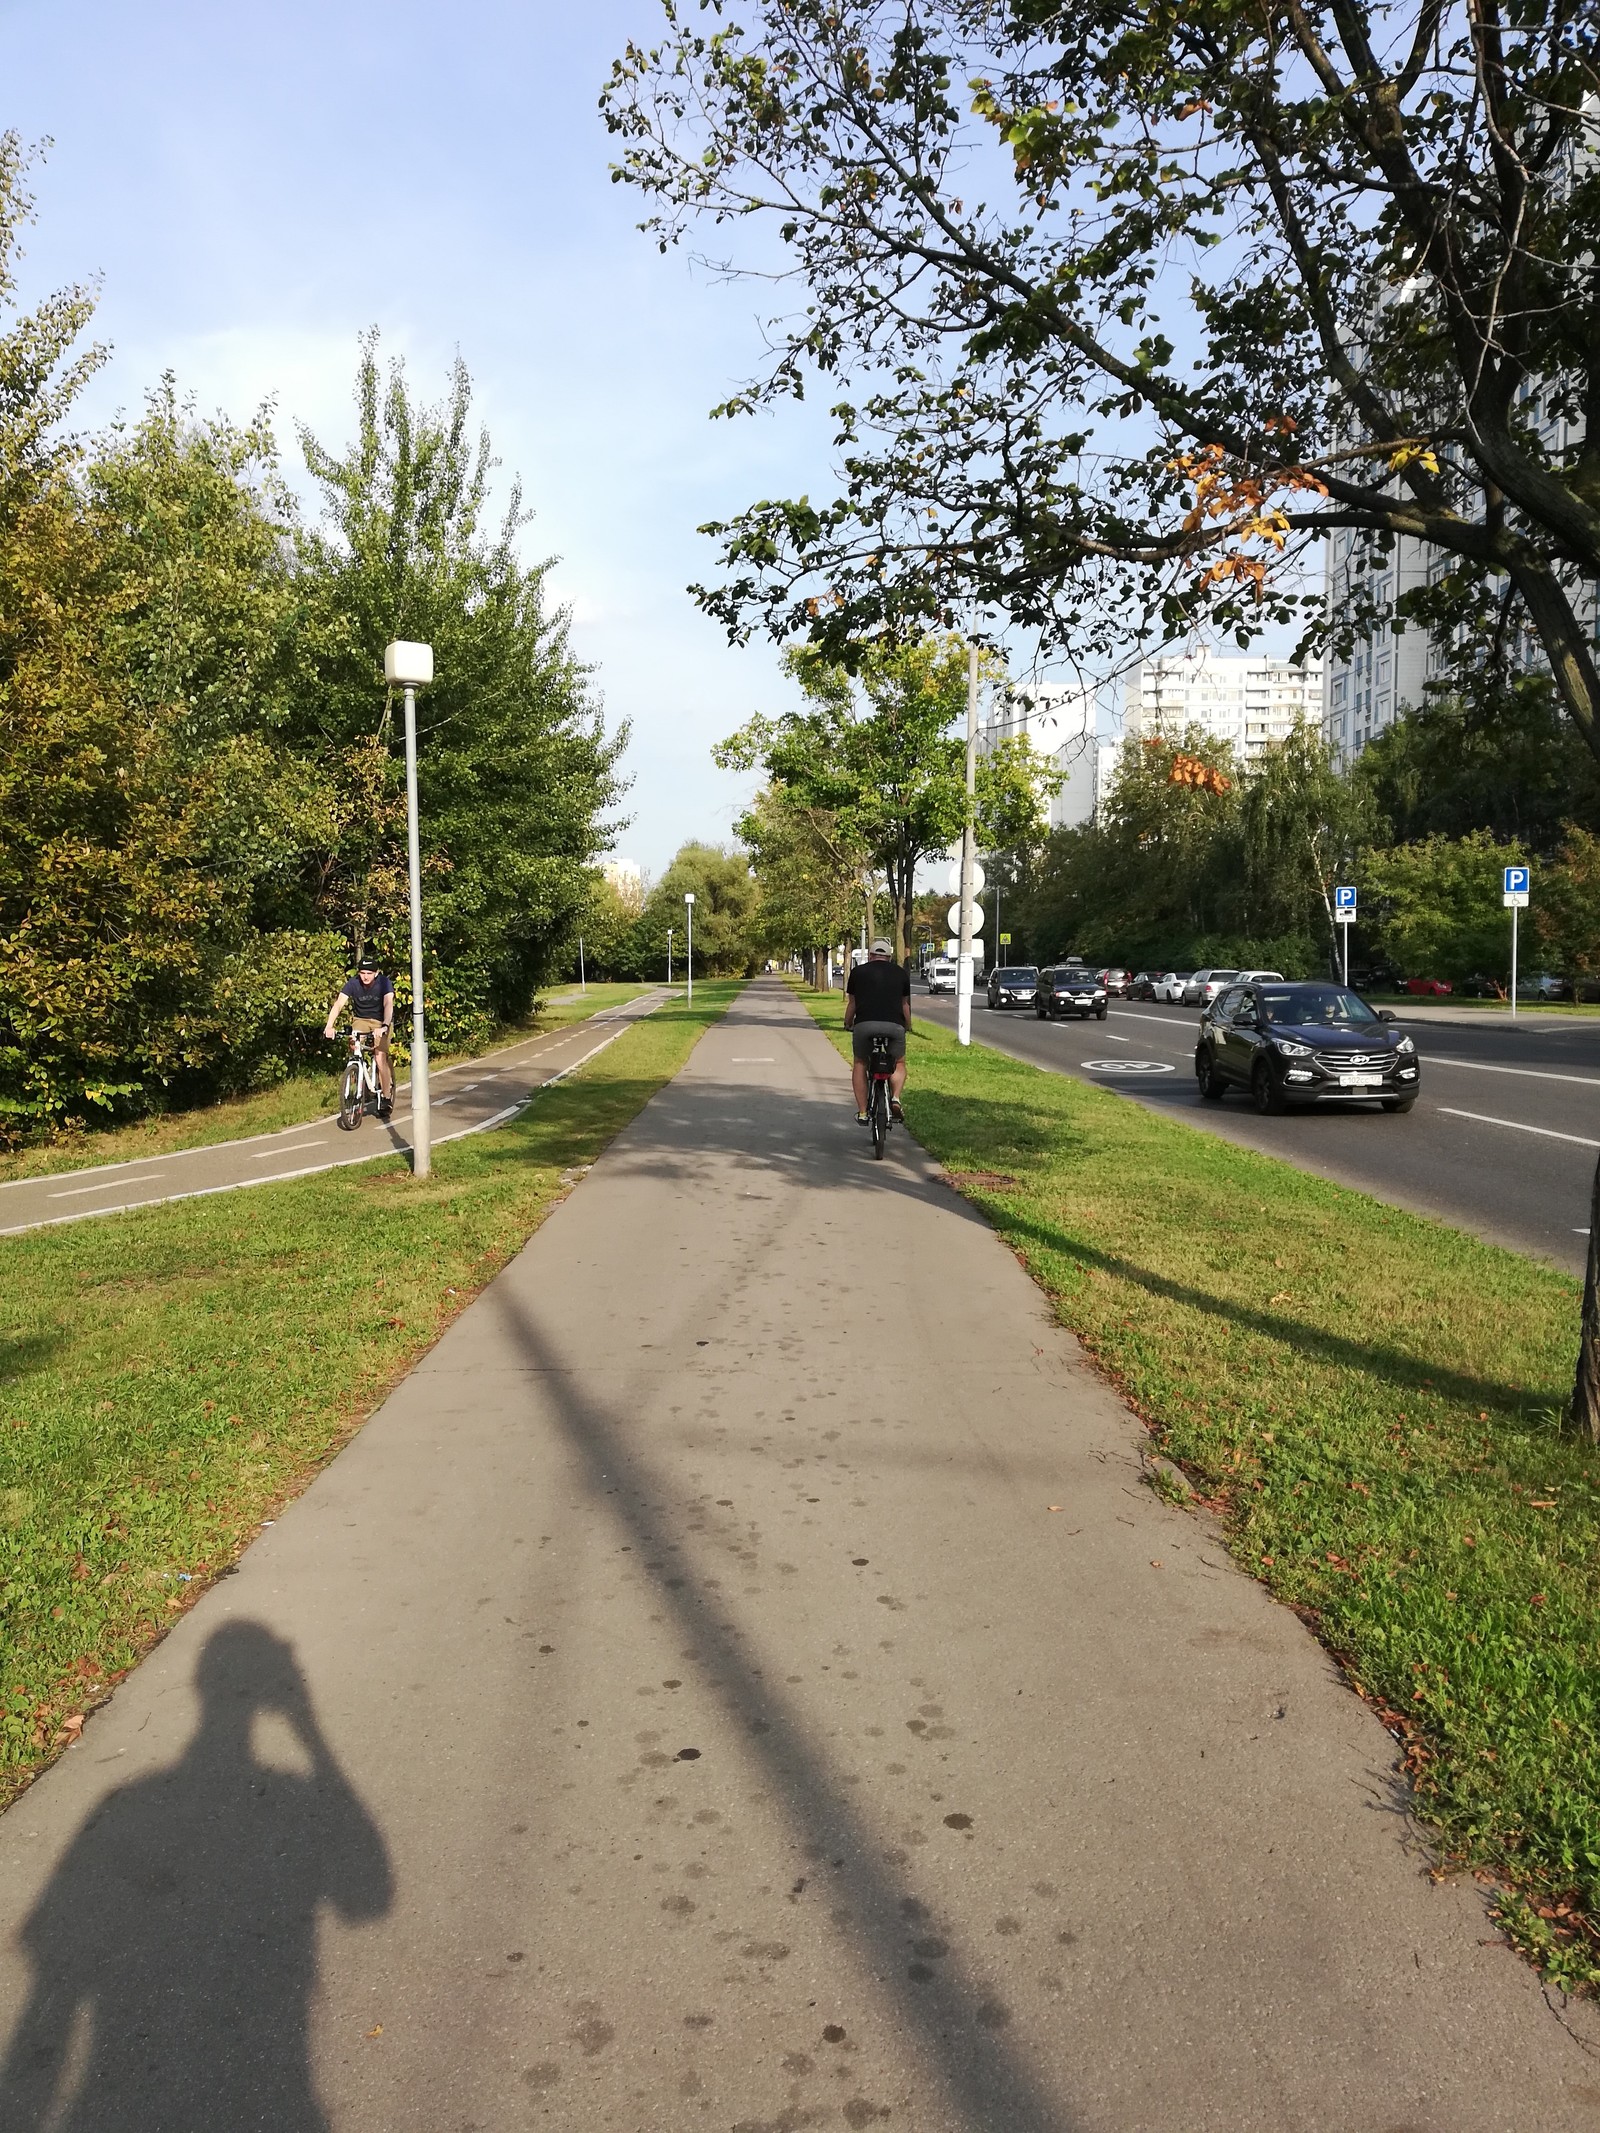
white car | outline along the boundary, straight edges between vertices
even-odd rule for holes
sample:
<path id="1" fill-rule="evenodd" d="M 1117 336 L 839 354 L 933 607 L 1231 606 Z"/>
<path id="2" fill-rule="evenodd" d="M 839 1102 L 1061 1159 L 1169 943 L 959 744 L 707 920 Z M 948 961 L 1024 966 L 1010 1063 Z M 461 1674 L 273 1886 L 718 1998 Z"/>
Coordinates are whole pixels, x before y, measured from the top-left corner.
<path id="1" fill-rule="evenodd" d="M 954 994 L 957 988 L 957 964 L 952 960 L 940 958 L 929 962 L 924 973 L 929 994 L 947 992 Z"/>
<path id="2" fill-rule="evenodd" d="M 1184 987 L 1188 984 L 1191 974 L 1183 971 L 1168 971 L 1158 979 L 1153 988 L 1156 1000 L 1172 1004 L 1181 1004 Z"/>

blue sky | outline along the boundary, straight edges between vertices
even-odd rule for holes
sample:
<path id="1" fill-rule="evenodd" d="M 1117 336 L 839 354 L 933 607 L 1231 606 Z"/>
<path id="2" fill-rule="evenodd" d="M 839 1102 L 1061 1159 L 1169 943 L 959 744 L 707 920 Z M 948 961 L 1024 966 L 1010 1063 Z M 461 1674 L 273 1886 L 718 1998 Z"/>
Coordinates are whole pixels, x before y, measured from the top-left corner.
<path id="1" fill-rule="evenodd" d="M 733 651 L 682 590 L 712 570 L 713 548 L 693 528 L 762 495 L 827 488 L 827 431 L 819 410 L 712 425 L 705 411 L 759 362 L 760 289 L 720 286 L 637 234 L 638 197 L 609 181 L 610 144 L 595 109 L 598 90 L 627 37 L 650 38 L 659 18 L 644 0 L 581 8 L 471 0 L 451 6 L 284 0 L 270 10 L 154 0 L 143 6 L 0 0 L 7 83 L 0 124 L 55 142 L 32 181 L 39 209 L 23 270 L 28 294 L 97 274 L 103 282 L 97 332 L 115 351 L 87 401 L 91 424 L 130 407 L 168 365 L 202 403 L 241 416 L 275 393 L 286 462 L 294 462 L 292 416 L 334 442 L 346 437 L 358 333 L 374 323 L 430 394 L 459 347 L 504 468 L 520 473 L 537 518 L 529 545 L 563 559 L 554 581 L 613 717 L 633 720 L 631 826 L 618 848 L 658 871 L 686 836 L 726 839 L 748 782 L 715 770 L 708 746 L 756 708 L 777 709 L 789 696 L 770 648 Z"/>

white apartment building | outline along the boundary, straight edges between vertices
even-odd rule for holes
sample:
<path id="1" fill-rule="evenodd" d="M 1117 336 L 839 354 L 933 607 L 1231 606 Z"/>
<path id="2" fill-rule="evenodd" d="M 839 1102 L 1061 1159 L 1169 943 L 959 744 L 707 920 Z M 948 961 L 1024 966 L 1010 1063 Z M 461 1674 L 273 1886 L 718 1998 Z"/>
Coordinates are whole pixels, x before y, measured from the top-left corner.
<path id="1" fill-rule="evenodd" d="M 1126 691 L 1125 730 L 1130 740 L 1160 735 L 1178 740 L 1190 726 L 1232 744 L 1240 760 L 1247 762 L 1303 724 L 1320 725 L 1323 715 L 1323 674 L 1320 660 L 1310 658 L 1302 665 L 1261 655 L 1226 655 L 1202 650 L 1146 658 L 1130 671 Z"/>
<path id="2" fill-rule="evenodd" d="M 1049 802 L 1049 829 L 1080 826 L 1092 819 L 1099 799 L 1098 687 L 1092 684 L 1027 683 L 1014 685 L 998 700 L 985 721 L 979 744 L 986 751 L 1005 739 L 1024 738 L 1061 774 L 1065 782 Z"/>
<path id="3" fill-rule="evenodd" d="M 624 858 L 608 857 L 600 862 L 600 872 L 617 896 L 624 910 L 636 914 L 642 910 L 645 898 L 642 869 L 637 863 Z"/>

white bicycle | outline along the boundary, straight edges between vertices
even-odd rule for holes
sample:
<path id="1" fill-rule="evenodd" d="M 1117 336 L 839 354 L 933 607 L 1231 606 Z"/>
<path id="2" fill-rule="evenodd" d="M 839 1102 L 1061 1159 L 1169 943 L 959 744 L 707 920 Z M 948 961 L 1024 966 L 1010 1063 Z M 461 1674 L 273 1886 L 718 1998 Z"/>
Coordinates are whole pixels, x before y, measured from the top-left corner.
<path id="1" fill-rule="evenodd" d="M 352 1032 L 349 1037 L 349 1058 L 344 1074 L 337 1122 L 343 1130 L 356 1131 L 369 1109 L 376 1116 L 382 1101 L 382 1090 L 378 1073 L 375 1041 L 369 1032 Z"/>

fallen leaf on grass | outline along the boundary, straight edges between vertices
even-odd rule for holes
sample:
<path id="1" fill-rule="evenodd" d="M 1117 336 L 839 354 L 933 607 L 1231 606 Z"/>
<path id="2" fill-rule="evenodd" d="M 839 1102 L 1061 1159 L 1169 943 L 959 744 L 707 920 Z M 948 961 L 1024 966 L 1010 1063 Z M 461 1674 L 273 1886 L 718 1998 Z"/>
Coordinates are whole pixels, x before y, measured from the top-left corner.
<path id="1" fill-rule="evenodd" d="M 63 1722 L 62 1731 L 70 1740 L 76 1740 L 81 1733 L 84 1722 L 84 1715 L 80 1713 L 69 1717 Z"/>
<path id="2" fill-rule="evenodd" d="M 1276 1292 L 1269 1299 L 1269 1304 L 1276 1305 L 1294 1302 L 1294 1298 L 1290 1292 Z"/>

